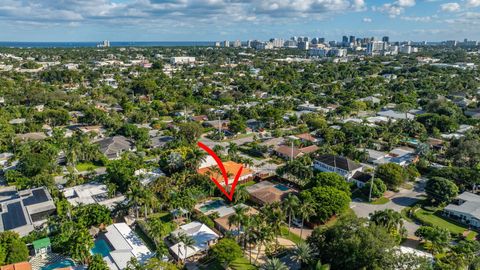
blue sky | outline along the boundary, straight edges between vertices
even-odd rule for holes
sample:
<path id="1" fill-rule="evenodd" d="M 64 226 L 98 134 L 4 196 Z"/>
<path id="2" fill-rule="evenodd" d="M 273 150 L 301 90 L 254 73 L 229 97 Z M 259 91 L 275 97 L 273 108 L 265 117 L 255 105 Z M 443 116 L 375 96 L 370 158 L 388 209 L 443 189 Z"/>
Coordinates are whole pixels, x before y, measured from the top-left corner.
<path id="1" fill-rule="evenodd" d="M 393 40 L 428 40 L 465 39 L 480 40 L 480 0 L 289 0 L 1 0 L 0 11 L 0 41 L 98 41 L 106 39 L 113 41 L 185 41 L 198 40 L 204 41 L 245 39 L 267 39 L 273 37 L 287 38 L 294 35 L 299 36 L 324 37 L 328 40 L 340 40 L 342 35 L 369 36 L 379 37 L 387 35 Z"/>

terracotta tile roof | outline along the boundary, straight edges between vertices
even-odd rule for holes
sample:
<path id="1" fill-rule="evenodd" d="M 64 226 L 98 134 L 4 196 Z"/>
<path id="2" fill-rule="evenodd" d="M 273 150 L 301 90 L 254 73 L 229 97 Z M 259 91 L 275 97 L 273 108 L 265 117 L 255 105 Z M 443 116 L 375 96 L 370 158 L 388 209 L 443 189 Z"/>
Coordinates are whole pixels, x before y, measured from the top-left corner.
<path id="1" fill-rule="evenodd" d="M 316 142 L 316 138 L 311 135 L 312 134 L 306 133 L 302 133 L 304 134 L 299 134 L 294 136 L 300 139 L 311 142 Z"/>
<path id="2" fill-rule="evenodd" d="M 301 155 L 302 153 L 298 148 L 294 147 L 293 148 L 293 157 L 292 154 L 292 147 L 284 145 L 282 145 L 275 149 L 275 153 L 276 152 L 280 154 L 289 158 L 295 158 Z"/>
<path id="3" fill-rule="evenodd" d="M 312 145 L 310 146 L 309 146 L 299 149 L 301 152 L 306 154 L 314 152 L 318 150 L 320 148 L 316 145 Z"/>
<path id="4" fill-rule="evenodd" d="M 225 161 L 227 162 L 223 162 L 223 164 L 228 175 L 230 175 L 228 179 L 234 179 L 234 178 L 241 166 L 243 166 L 241 177 L 246 175 L 253 174 L 253 170 L 249 169 L 242 165 L 242 164 L 231 161 Z M 217 171 L 212 168 L 218 168 L 218 166 L 213 166 L 199 169 L 196 171 L 200 174 L 209 176 L 213 177 L 217 179 L 223 179 L 223 177 L 220 171 L 219 170 Z"/>
<path id="5" fill-rule="evenodd" d="M 2 266 L 0 269 L 3 270 L 32 270 L 31 264 L 28 262 L 21 262 L 19 263 Z"/>

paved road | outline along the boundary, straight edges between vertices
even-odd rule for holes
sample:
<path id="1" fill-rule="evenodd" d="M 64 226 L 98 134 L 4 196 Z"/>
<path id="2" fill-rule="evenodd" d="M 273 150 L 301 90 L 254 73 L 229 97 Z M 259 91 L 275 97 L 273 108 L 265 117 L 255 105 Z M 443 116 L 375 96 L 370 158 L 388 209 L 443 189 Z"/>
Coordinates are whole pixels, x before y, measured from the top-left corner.
<path id="1" fill-rule="evenodd" d="M 230 142 L 236 143 L 238 145 L 242 145 L 246 143 L 254 141 L 253 140 L 253 133 L 252 136 L 245 137 L 237 139 L 235 139 L 228 142 L 223 142 L 215 141 L 210 139 L 205 136 L 202 136 L 199 141 L 211 148 L 212 148 L 216 145 L 220 145 L 224 147 L 227 147 L 229 143 Z"/>
<path id="2" fill-rule="evenodd" d="M 392 209 L 398 212 L 407 207 L 413 204 L 419 200 L 425 195 L 424 190 L 425 183 L 425 179 L 420 179 L 422 180 L 418 181 L 412 190 L 402 189 L 397 193 L 391 197 L 389 202 L 385 204 L 381 205 L 375 205 L 363 202 L 359 202 L 357 201 L 351 202 L 350 206 L 355 213 L 359 217 L 363 217 L 368 218 L 369 214 L 375 211 L 379 210 Z M 419 225 L 411 222 L 405 221 L 405 228 L 407 229 L 409 236 L 413 236 L 415 231 L 418 229 Z"/>

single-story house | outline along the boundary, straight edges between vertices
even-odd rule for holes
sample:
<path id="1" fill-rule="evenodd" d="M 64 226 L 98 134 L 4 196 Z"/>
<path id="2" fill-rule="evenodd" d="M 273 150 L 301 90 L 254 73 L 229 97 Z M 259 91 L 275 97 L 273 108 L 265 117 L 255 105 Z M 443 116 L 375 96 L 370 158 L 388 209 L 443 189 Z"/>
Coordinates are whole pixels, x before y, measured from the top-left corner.
<path id="1" fill-rule="evenodd" d="M 0 232 L 12 230 L 16 232 L 21 236 L 26 236 L 37 227 L 43 226 L 46 222 L 49 216 L 53 214 L 56 210 L 55 204 L 48 190 L 44 187 L 37 188 L 18 191 L 13 187 L 8 187 L 0 189 Z"/>
<path id="2" fill-rule="evenodd" d="M 300 134 L 294 136 L 304 142 L 317 143 L 318 141 L 318 139 L 313 136 L 309 133 L 304 133 Z"/>
<path id="3" fill-rule="evenodd" d="M 291 193 L 297 193 L 297 191 L 293 189 L 282 184 L 275 184 L 269 181 L 263 181 L 258 183 L 257 183 L 246 188 L 247 191 L 250 195 L 250 199 L 258 204 L 263 205 L 270 204 L 274 202 L 281 202 L 285 198 Z"/>
<path id="4" fill-rule="evenodd" d="M 238 231 L 238 227 L 237 224 L 229 224 L 229 218 L 234 215 L 234 209 L 233 212 L 226 215 L 223 215 L 219 217 L 214 220 L 215 224 L 215 227 L 221 232 L 225 234 L 228 232 L 230 232 L 235 235 Z M 251 207 L 247 206 L 243 204 L 240 204 L 235 206 L 232 208 L 241 207 L 246 207 L 247 209 L 245 214 L 249 216 L 257 214 L 258 212 L 257 210 Z M 242 228 L 240 228 L 240 233 L 242 232 Z"/>
<path id="5" fill-rule="evenodd" d="M 319 170 L 323 172 L 334 172 L 346 178 L 347 180 L 351 178 L 355 173 L 364 170 L 362 165 L 347 158 L 342 156 L 338 156 L 326 154 L 327 155 L 320 155 L 315 158 L 313 164 L 314 169 Z"/>
<path id="6" fill-rule="evenodd" d="M 282 145 L 274 149 L 274 153 L 278 156 L 284 159 L 288 160 L 295 159 L 302 156 L 306 154 L 312 153 L 318 150 L 320 148 L 316 145 L 313 145 L 301 148 L 294 147 L 285 145 Z"/>
<path id="7" fill-rule="evenodd" d="M 229 186 L 233 183 L 235 177 L 242 166 L 243 168 L 241 174 L 238 181 L 239 184 L 247 182 L 253 179 L 255 173 L 252 169 L 248 168 L 241 164 L 231 161 L 227 161 L 222 163 L 226 171 L 229 176 Z M 210 177 L 213 177 L 219 181 L 223 186 L 224 180 L 222 173 L 215 169 L 218 165 L 214 165 L 209 167 L 204 167 L 197 170 L 198 174 L 206 175 Z"/>
<path id="8" fill-rule="evenodd" d="M 379 116 L 381 116 L 386 117 L 392 119 L 407 119 L 412 120 L 416 117 L 413 114 L 409 113 L 400 112 L 392 110 L 384 110 L 386 111 L 381 111 L 376 114 Z"/>
<path id="9" fill-rule="evenodd" d="M 97 203 L 97 204 L 104 205 L 110 209 L 112 209 L 118 204 L 124 201 L 125 197 L 122 195 L 118 195 L 111 197 L 109 195 L 107 186 L 103 184 L 93 182 L 63 189 L 63 194 L 70 204 L 76 206 L 80 204 L 84 204 L 85 205 Z"/>
<path id="10" fill-rule="evenodd" d="M 116 136 L 112 137 L 108 137 L 95 142 L 98 144 L 101 152 L 110 160 L 119 159 L 122 153 L 129 151 L 135 151 L 135 147 L 134 143 L 130 140 L 123 136 Z"/>
<path id="11" fill-rule="evenodd" d="M 107 232 L 99 238 L 106 241 L 111 249 L 108 256 L 104 257 L 104 260 L 110 269 L 115 270 L 121 270 L 126 268 L 128 263 L 132 258 L 136 258 L 140 264 L 144 264 L 156 254 L 151 251 L 126 223 L 116 223 L 108 226 L 106 229 Z"/>
<path id="12" fill-rule="evenodd" d="M 202 223 L 196 221 L 180 226 L 179 229 L 171 233 L 176 236 L 181 234 L 185 234 L 193 238 L 195 244 L 191 247 L 186 247 L 181 241 L 169 247 L 171 254 L 177 259 L 184 260 L 200 253 L 208 250 L 210 246 L 214 245 L 220 237 L 220 236 L 211 229 L 206 225 Z"/>
<path id="13" fill-rule="evenodd" d="M 480 196 L 470 192 L 464 192 L 456 197 L 449 205 L 444 208 L 443 213 L 448 217 L 456 220 L 469 226 L 480 228 Z"/>

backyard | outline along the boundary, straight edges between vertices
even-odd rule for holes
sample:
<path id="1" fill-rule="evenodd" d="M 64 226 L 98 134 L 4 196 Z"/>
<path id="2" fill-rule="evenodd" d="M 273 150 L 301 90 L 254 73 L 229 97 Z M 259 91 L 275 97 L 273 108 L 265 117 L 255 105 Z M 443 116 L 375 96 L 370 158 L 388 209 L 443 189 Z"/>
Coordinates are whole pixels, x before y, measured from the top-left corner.
<path id="1" fill-rule="evenodd" d="M 416 210 L 414 215 L 416 219 L 417 219 L 426 225 L 431 225 L 436 226 L 447 229 L 454 234 L 462 234 L 469 229 L 465 226 L 454 221 L 441 216 L 438 211 L 430 211 L 422 208 L 418 208 L 420 209 Z M 471 231 L 467 234 L 467 239 L 475 239 L 477 232 Z"/>

